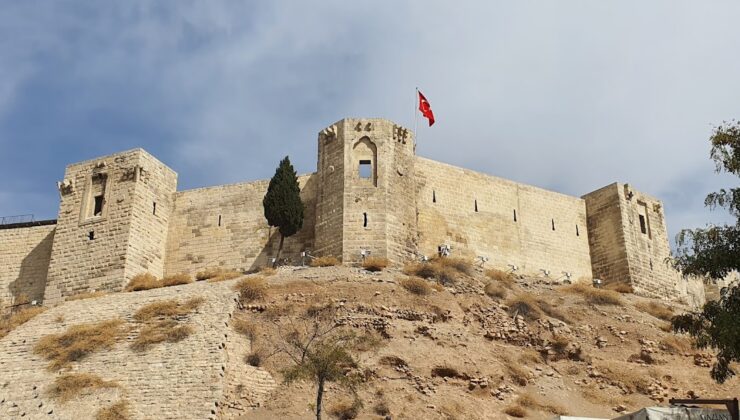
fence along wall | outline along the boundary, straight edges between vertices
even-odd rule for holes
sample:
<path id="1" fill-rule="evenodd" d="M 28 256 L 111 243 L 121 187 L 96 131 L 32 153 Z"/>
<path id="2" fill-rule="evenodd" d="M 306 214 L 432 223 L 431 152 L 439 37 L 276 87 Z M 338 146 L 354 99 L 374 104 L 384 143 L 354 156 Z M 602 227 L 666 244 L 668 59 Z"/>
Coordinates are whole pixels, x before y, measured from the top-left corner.
<path id="1" fill-rule="evenodd" d="M 262 202 L 270 181 L 265 181 L 235 184 L 177 192 L 174 196 L 174 207 L 171 214 L 167 244 L 165 268 L 165 275 L 187 272 L 193 273 L 206 267 L 223 267 L 227 269 L 252 270 L 267 265 L 268 258 L 276 256 L 280 237 L 276 228 L 270 228 L 264 216 Z M 299 176 L 301 196 L 305 206 L 303 227 L 298 233 L 285 239 L 282 256 L 294 260 L 299 258 L 300 251 L 313 247 L 316 199 L 316 174 Z"/>
<path id="2" fill-rule="evenodd" d="M 549 270 L 551 279 L 564 279 L 566 271 L 574 279 L 592 277 L 586 221 L 586 209 L 584 200 L 429 160 L 416 157 L 415 174 L 417 181 L 418 229 L 420 253 L 428 256 L 434 255 L 439 244 L 450 244 L 453 248 L 453 255 L 470 257 L 483 256 L 490 258 L 487 266 L 506 269 L 509 264 L 518 265 L 518 272 L 542 276 L 541 270 Z"/>
<path id="3" fill-rule="evenodd" d="M 55 229 L 55 224 L 9 228 L 0 228 L 0 311 L 3 311 L 11 306 L 35 300 L 39 302 L 43 300 Z"/>

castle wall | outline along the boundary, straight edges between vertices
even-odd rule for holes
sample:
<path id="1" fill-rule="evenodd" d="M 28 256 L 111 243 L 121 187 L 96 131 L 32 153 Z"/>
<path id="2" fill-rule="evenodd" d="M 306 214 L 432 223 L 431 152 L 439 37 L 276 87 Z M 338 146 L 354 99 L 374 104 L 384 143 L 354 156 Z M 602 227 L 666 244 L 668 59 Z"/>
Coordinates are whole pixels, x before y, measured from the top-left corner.
<path id="1" fill-rule="evenodd" d="M 267 265 L 268 258 L 276 256 L 279 244 L 280 235 L 276 228 L 270 228 L 265 217 L 262 202 L 270 181 L 265 180 L 178 192 L 174 196 L 174 206 L 170 221 L 166 252 L 165 274 L 169 275 L 184 272 L 194 273 L 206 267 L 223 267 L 228 269 L 251 270 Z M 297 233 L 285 239 L 281 258 L 288 258 L 296 262 L 300 256 L 300 252 L 313 247 L 317 181 L 316 174 L 299 176 L 302 197 L 305 207 L 303 228 Z"/>
<path id="2" fill-rule="evenodd" d="M 95 159 L 70 165 L 66 168 L 64 181 L 60 185 L 61 202 L 49 269 L 45 302 L 55 304 L 65 297 L 92 290 L 120 291 L 133 275 L 146 270 L 157 276 L 162 275 L 167 219 L 168 197 L 176 190 L 176 174 L 140 148 Z M 152 208 L 156 199 L 160 208 L 156 214 Z"/>
<path id="3" fill-rule="evenodd" d="M 40 225 L 8 228 L 0 225 L 0 313 L 13 305 L 34 301 L 39 301 L 43 300 L 56 224 L 50 224 Z"/>
<path id="4" fill-rule="evenodd" d="M 586 203 L 578 198 L 561 194 L 417 157 L 415 164 L 417 191 L 419 251 L 428 256 L 436 254 L 438 244 L 450 244 L 453 248 L 453 255 L 471 257 L 484 256 L 490 259 L 486 266 L 506 269 L 509 264 L 516 265 L 519 273 L 543 276 L 542 270 L 550 270 L 550 278 L 565 279 L 564 271 L 570 273 L 573 280 L 592 277 L 586 221 Z"/>
<path id="5" fill-rule="evenodd" d="M 315 244 L 314 255 L 342 257 L 343 247 L 344 197 L 345 180 L 344 155 L 344 143 L 337 136 L 337 125 L 333 125 L 320 133 L 318 141 L 317 190 L 315 231 Z"/>
<path id="6" fill-rule="evenodd" d="M 625 282 L 629 280 L 629 262 L 625 245 L 624 227 L 622 223 L 622 209 L 619 198 L 619 186 L 616 182 L 583 196 L 586 202 L 587 208 L 588 231 L 593 272 L 594 277 L 602 280 L 605 284 L 619 282 Z"/>

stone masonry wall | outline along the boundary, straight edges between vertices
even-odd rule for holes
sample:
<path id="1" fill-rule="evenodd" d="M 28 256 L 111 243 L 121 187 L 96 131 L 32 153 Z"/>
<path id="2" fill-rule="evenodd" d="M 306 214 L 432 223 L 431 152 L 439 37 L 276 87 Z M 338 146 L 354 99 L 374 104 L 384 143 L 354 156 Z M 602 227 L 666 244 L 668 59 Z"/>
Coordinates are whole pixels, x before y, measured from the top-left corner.
<path id="1" fill-rule="evenodd" d="M 316 206 L 315 245 L 314 254 L 318 256 L 334 256 L 341 259 L 342 253 L 344 210 L 344 194 L 345 182 L 344 155 L 345 151 L 344 142 L 337 137 L 337 132 L 342 129 L 344 123 L 340 121 L 324 130 L 319 135 L 318 140 L 317 191 Z"/>
<path id="2" fill-rule="evenodd" d="M 592 265 L 594 277 L 602 280 L 605 284 L 619 282 L 626 282 L 629 278 L 629 262 L 625 246 L 624 229 L 622 222 L 622 211 L 619 199 L 618 183 L 614 183 L 583 196 L 586 202 L 588 223 L 588 230 Z"/>
<path id="3" fill-rule="evenodd" d="M 483 256 L 491 258 L 486 266 L 507 269 L 509 264 L 517 265 L 518 272 L 543 276 L 542 270 L 549 270 L 550 278 L 563 280 L 568 272 L 573 280 L 592 277 L 589 250 L 585 202 L 581 199 L 561 194 L 417 157 L 415 167 L 418 190 L 417 194 L 419 243 L 420 251 L 427 256 L 435 255 L 439 244 L 448 244 L 453 246 L 453 255 L 470 257 Z"/>
<path id="4" fill-rule="evenodd" d="M 229 269 L 251 270 L 267 265 L 268 258 L 276 256 L 280 238 L 279 231 L 269 226 L 264 216 L 262 201 L 270 181 L 265 180 L 178 192 L 174 197 L 174 207 L 170 219 L 166 256 L 165 271 L 167 275 L 183 272 L 194 273 L 206 267 L 219 266 Z M 285 239 L 282 258 L 288 258 L 296 262 L 300 257 L 300 251 L 313 248 L 316 193 L 316 175 L 300 175 L 301 195 L 305 207 L 303 228 L 296 234 Z"/>
<path id="5" fill-rule="evenodd" d="M 56 224 L 0 229 L 0 313 L 13 305 L 35 300 L 39 302 L 43 300 L 55 229 Z"/>

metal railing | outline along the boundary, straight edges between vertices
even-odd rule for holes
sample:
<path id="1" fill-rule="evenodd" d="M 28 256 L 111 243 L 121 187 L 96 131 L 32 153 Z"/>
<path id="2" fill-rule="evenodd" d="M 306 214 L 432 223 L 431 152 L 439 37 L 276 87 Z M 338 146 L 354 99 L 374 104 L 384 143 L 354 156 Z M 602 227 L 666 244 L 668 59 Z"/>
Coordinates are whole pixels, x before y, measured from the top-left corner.
<path id="1" fill-rule="evenodd" d="M 0 217 L 0 225 L 4 225 L 20 223 L 25 223 L 34 222 L 34 214 L 23 214 L 25 215 L 1 216 Z"/>

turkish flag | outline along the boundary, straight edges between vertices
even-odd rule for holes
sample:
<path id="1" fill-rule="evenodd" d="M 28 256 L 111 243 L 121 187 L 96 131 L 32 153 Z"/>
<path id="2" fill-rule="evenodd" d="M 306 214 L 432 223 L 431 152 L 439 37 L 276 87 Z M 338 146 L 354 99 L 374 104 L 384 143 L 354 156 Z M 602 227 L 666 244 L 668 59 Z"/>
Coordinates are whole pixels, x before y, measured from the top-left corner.
<path id="1" fill-rule="evenodd" d="M 419 109 L 424 117 L 428 119 L 430 128 L 434 124 L 435 120 L 430 104 L 423 94 L 417 90 L 419 97 Z"/>

